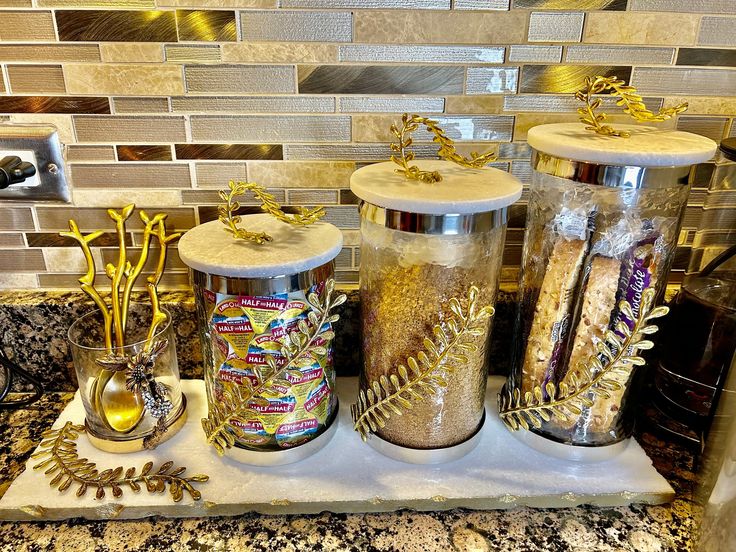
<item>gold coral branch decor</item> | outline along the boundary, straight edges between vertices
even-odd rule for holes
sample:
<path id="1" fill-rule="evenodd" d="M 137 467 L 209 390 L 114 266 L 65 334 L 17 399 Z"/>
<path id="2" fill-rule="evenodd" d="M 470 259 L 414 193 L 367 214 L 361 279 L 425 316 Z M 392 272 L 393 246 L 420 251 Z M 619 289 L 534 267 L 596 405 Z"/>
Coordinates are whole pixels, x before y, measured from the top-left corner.
<path id="1" fill-rule="evenodd" d="M 292 214 L 285 213 L 275 197 L 262 186 L 253 182 L 229 181 L 229 191 L 220 190 L 219 196 L 225 203 L 218 207 L 218 218 L 224 225 L 226 231 L 236 238 L 260 244 L 272 241 L 272 237 L 264 232 L 251 232 L 238 226 L 242 221 L 242 217 L 235 214 L 242 205 L 235 199 L 250 191 L 261 203 L 260 209 L 282 222 L 297 226 L 305 226 L 315 223 L 325 215 L 324 207 L 319 206 L 311 208 L 296 207 L 296 212 Z"/>
<path id="2" fill-rule="evenodd" d="M 44 475 L 53 476 L 49 484 L 60 492 L 65 492 L 73 485 L 78 485 L 75 496 L 82 497 L 89 491 L 94 491 L 96 499 L 100 500 L 104 498 L 109 490 L 114 498 L 122 498 L 124 488 L 129 488 L 134 492 L 140 492 L 143 486 L 150 493 L 158 492 L 163 494 L 168 484 L 170 496 L 175 503 L 181 501 L 185 491 L 196 501 L 201 500 L 201 492 L 194 487 L 194 483 L 208 482 L 209 476 L 200 473 L 184 478 L 185 467 L 174 468 L 174 463 L 170 461 L 164 462 L 156 471 L 152 462 L 148 462 L 138 471 L 134 466 L 127 469 L 122 467 L 100 470 L 95 463 L 85 458 L 79 458 L 76 441 L 79 435 L 85 432 L 85 427 L 67 422 L 62 428 L 45 431 L 38 449 L 31 457 L 40 461 L 32 468 L 37 471 L 44 470 Z"/>
<path id="3" fill-rule="evenodd" d="M 150 435 L 143 438 L 142 443 L 145 448 L 154 448 L 160 441 L 167 428 L 166 417 L 175 408 L 169 397 L 170 387 L 155 380 L 153 372 L 157 358 L 170 346 L 173 352 L 173 344 L 158 335 L 160 327 L 168 321 L 168 316 L 159 306 L 158 287 L 165 269 L 168 247 L 181 233 L 168 233 L 165 222 L 168 215 L 161 213 L 150 216 L 142 209 L 138 214 L 143 225 L 139 258 L 134 261 L 129 258 L 126 240 L 128 234 L 126 226 L 136 207 L 131 203 L 120 210 L 108 209 L 107 213 L 114 223 L 118 246 L 117 262 L 105 265 L 105 274 L 110 281 L 110 291 L 105 295 L 96 284 L 96 265 L 89 245 L 105 232 L 99 231 L 84 235 L 75 220 L 69 220 L 69 231 L 61 232 L 61 236 L 73 239 L 81 246 L 88 270 L 79 280 L 82 289 L 95 303 L 102 315 L 104 339 L 104 354 L 99 354 L 92 359 L 98 368 L 88 389 L 92 415 L 112 434 L 104 437 L 98 428 L 93 435 L 102 439 L 131 434 L 143 419 L 146 412 L 157 421 Z M 128 344 L 127 334 L 131 295 L 148 262 L 153 242 L 158 244 L 158 256 L 152 273 L 146 279 L 146 287 L 151 306 L 151 320 L 144 338 L 140 343 Z M 90 368 L 89 353 L 83 353 L 84 361 L 75 360 L 80 382 L 86 382 Z M 73 351 L 97 349 L 89 342 L 90 348 L 74 342 Z"/>
<path id="4" fill-rule="evenodd" d="M 448 306 L 453 316 L 446 321 L 446 328 L 439 324 L 434 326 L 432 336 L 423 339 L 424 350 L 406 358 L 406 366 L 401 363 L 393 374 L 381 376 L 378 381 L 369 382 L 359 393 L 356 403 L 350 407 L 355 430 L 359 433 L 363 441 L 367 441 L 371 434 L 383 428 L 392 415 L 402 415 L 413 408 L 413 402 L 421 401 L 434 395 L 447 385 L 446 375 L 468 363 L 467 353 L 477 351 L 477 346 L 472 342 L 473 338 L 482 335 L 488 319 L 494 315 L 494 308 L 490 306 L 477 307 L 479 288 L 471 285 L 467 298 L 467 308 L 464 310 L 458 298 L 451 298 Z"/>
<path id="5" fill-rule="evenodd" d="M 391 160 L 400 167 L 396 172 L 402 174 L 409 179 L 422 181 L 428 183 L 434 183 L 442 180 L 441 174 L 437 171 L 423 171 L 411 163 L 415 158 L 415 153 L 407 149 L 414 143 L 411 134 L 423 126 L 434 135 L 433 142 L 439 143 L 438 157 L 464 167 L 473 168 L 480 168 L 495 160 L 497 156 L 492 152 L 481 154 L 472 151 L 470 159 L 458 154 L 452 138 L 448 137 L 437 121 L 414 114 L 403 113 L 401 129 L 395 124 L 391 125 L 390 130 L 397 141 L 390 144 L 391 151 L 399 155 L 391 155 Z"/>
<path id="6" fill-rule="evenodd" d="M 652 308 L 655 295 L 654 288 L 648 288 L 643 292 L 638 316 L 634 316 L 632 306 L 625 300 L 620 301 L 619 308 L 625 317 L 633 322 L 633 327 L 622 321 L 617 322 L 614 329 L 606 331 L 605 339 L 596 344 L 596 352 L 592 354 L 586 366 L 576 367 L 557 385 L 549 381 L 544 387 L 536 386 L 522 395 L 519 389 L 509 389 L 507 384 L 499 395 L 499 410 L 501 419 L 509 430 L 514 431 L 521 429 L 541 428 L 543 422 L 548 422 L 554 418 L 560 422 L 568 422 L 581 415 L 584 408 L 592 407 L 597 398 L 609 399 L 612 392 L 622 389 L 622 383 L 627 381 L 634 367 L 644 365 L 645 361 L 637 352 L 653 348 L 653 342 L 645 337 L 657 333 L 658 327 L 650 322 L 667 314 L 669 310 L 667 306 Z"/>
<path id="7" fill-rule="evenodd" d="M 616 130 L 611 126 L 603 123 L 607 117 L 605 113 L 596 113 L 602 102 L 601 98 L 593 98 L 593 96 L 607 93 L 618 98 L 616 105 L 624 108 L 623 111 L 639 122 L 663 122 L 686 110 L 688 106 L 687 102 L 670 107 L 662 107 L 656 114 L 648 109 L 635 87 L 627 85 L 625 81 L 613 76 L 596 76 L 585 78 L 584 85 L 581 89 L 575 92 L 575 98 L 586 105 L 577 109 L 581 122 L 588 125 L 584 128 L 605 136 L 624 137 L 631 137 L 629 132 Z"/>
<path id="8" fill-rule="evenodd" d="M 293 381 L 300 381 L 302 374 L 297 368 L 301 362 L 307 359 L 312 360 L 327 354 L 327 345 L 336 337 L 331 326 L 340 319 L 333 311 L 347 300 L 345 294 L 335 294 L 335 283 L 333 279 L 327 279 L 321 295 L 313 292 L 306 297 L 310 308 L 306 319 L 301 319 L 293 330 L 280 339 L 280 357 L 284 360 L 280 365 L 273 355 L 265 355 L 266 368 L 253 364 L 254 379 L 245 378 L 240 385 L 232 382 L 222 381 L 223 389 L 221 399 L 211 403 L 208 417 L 201 420 L 208 444 L 212 445 L 221 456 L 245 434 L 239 426 L 245 424 L 249 416 L 259 416 L 255 408 L 261 406 L 268 406 L 268 400 L 261 396 L 265 394 L 275 397 L 289 395 Z"/>

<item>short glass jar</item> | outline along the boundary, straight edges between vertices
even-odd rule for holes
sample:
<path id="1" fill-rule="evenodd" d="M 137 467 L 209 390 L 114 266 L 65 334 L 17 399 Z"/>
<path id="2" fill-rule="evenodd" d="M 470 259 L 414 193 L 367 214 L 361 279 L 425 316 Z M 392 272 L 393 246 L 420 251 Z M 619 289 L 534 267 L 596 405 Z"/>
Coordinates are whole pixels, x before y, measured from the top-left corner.
<path id="1" fill-rule="evenodd" d="M 606 362 L 597 347 L 605 343 L 608 330 L 618 332 L 618 322 L 633 329 L 645 290 L 652 288 L 657 302 L 663 296 L 689 191 L 689 177 L 692 165 L 712 157 L 716 144 L 709 139 L 692 134 L 630 125 L 618 125 L 632 134 L 629 138 L 596 135 L 577 122 L 532 127 L 527 138 L 532 149 L 533 180 L 530 191 L 519 287 L 519 301 L 512 372 L 506 388 L 519 391 L 521 397 L 538 389 L 547 400 L 546 384 L 566 384 L 571 390 L 596 377 Z M 584 459 L 586 454 L 568 447 L 556 448 L 552 442 L 583 447 L 608 447 L 588 454 L 589 459 L 603 459 L 621 452 L 632 432 L 637 402 L 638 369 L 632 364 L 606 378 L 612 382 L 602 393 L 584 392 L 586 401 L 579 414 L 569 410 L 566 421 L 553 416 L 519 435 L 533 445 L 552 454 Z M 622 300 L 629 302 L 634 320 L 621 307 Z"/>
<path id="2" fill-rule="evenodd" d="M 308 321 L 308 316 L 312 309 L 308 300 L 310 293 L 322 294 L 329 281 L 334 278 L 334 259 L 342 248 L 342 233 L 334 226 L 325 222 L 303 227 L 291 226 L 266 214 L 242 216 L 243 225 L 249 229 L 269 234 L 274 241 L 262 245 L 235 239 L 218 220 L 194 227 L 179 240 L 179 254 L 191 270 L 203 356 L 205 382 L 210 413 L 223 399 L 227 384 L 237 386 L 247 403 L 240 405 L 245 413 L 233 421 L 242 433 L 234 438 L 235 446 L 226 450 L 226 454 L 243 463 L 268 466 L 287 464 L 301 460 L 323 447 L 333 436 L 339 401 L 334 391 L 335 381 L 332 342 L 325 342 L 321 353 L 305 355 L 289 365 L 282 349 L 286 335 Z M 277 378 L 268 363 L 268 357 L 275 360 Z"/>

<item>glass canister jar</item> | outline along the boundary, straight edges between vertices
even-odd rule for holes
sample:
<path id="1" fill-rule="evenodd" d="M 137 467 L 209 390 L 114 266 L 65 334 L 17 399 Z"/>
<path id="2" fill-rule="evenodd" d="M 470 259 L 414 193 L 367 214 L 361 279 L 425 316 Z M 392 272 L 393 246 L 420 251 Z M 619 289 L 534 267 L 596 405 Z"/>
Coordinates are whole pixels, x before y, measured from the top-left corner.
<path id="1" fill-rule="evenodd" d="M 191 270 L 203 356 L 210 425 L 204 429 L 210 442 L 217 442 L 218 435 L 230 440 L 235 447 L 225 449 L 226 454 L 241 462 L 256 465 L 280 465 L 298 461 L 322 448 L 334 434 L 338 403 L 334 388 L 332 342 L 324 332 L 332 332 L 329 311 L 318 312 L 310 305 L 309 298 L 313 292 L 322 297 L 332 290 L 335 258 L 342 248 L 342 234 L 336 226 L 321 222 L 308 226 L 293 226 L 264 214 L 242 216 L 243 223 L 250 231 L 267 233 L 273 240 L 261 245 L 234 238 L 218 220 L 194 227 L 179 240 L 179 255 Z M 285 349 L 285 343 L 300 345 L 289 337 L 294 331 L 308 336 L 301 345 L 312 345 L 311 350 L 298 355 Z"/>
<path id="2" fill-rule="evenodd" d="M 433 362 L 441 369 L 427 340 L 437 343 L 441 353 L 449 347 L 436 336 L 435 326 L 445 333 L 452 348 L 453 329 L 463 325 L 452 307 L 455 298 L 462 309 L 467 309 L 470 288 L 478 289 L 475 309 L 494 305 L 502 260 L 507 207 L 521 196 L 521 183 L 509 174 L 492 168 L 470 169 L 445 161 L 416 161 L 421 171 L 439 171 L 443 180 L 433 183 L 411 180 L 396 172 L 396 164 L 389 162 L 374 164 L 360 169 L 351 176 L 351 189 L 361 200 L 361 239 L 360 285 L 363 362 L 361 389 L 365 390 L 398 377 L 404 389 L 408 389 L 407 379 L 417 379 L 408 357 L 420 359 L 418 370 L 430 374 Z M 431 394 L 419 399 L 408 392 L 405 396 L 411 403 L 403 413 L 382 421 L 367 441 L 384 454 L 413 463 L 433 463 L 447 461 L 463 455 L 474 446 L 473 439 L 482 426 L 487 375 L 486 350 L 490 332 L 490 320 L 485 320 L 470 338 L 470 349 L 453 351 L 465 357 L 455 368 L 442 376 L 444 383 Z M 429 354 L 429 364 L 422 362 L 422 354 Z"/>
<path id="3" fill-rule="evenodd" d="M 596 379 L 617 352 L 606 336 L 610 329 L 626 344 L 621 324 L 633 330 L 644 296 L 653 293 L 655 302 L 662 299 L 688 194 L 691 165 L 711 159 L 717 145 L 712 140 L 693 134 L 633 125 L 619 125 L 630 137 L 602 136 L 585 129 L 579 122 L 536 126 L 529 131 L 528 142 L 532 149 L 533 180 L 530 191 L 519 288 L 519 302 L 515 333 L 512 373 L 506 386 L 526 403 L 545 402 L 572 404 L 572 409 L 563 409 L 564 420 L 556 416 L 553 408 L 529 423 L 531 431 L 514 432 L 532 445 L 554 455 L 583 460 L 603 460 L 623 451 L 632 432 L 635 409 L 636 364 L 625 362 L 604 379 Z M 556 397 L 549 397 L 548 383 L 554 384 Z M 571 395 L 582 397 L 580 401 L 568 402 Z M 631 309 L 620 308 L 624 299 Z"/>

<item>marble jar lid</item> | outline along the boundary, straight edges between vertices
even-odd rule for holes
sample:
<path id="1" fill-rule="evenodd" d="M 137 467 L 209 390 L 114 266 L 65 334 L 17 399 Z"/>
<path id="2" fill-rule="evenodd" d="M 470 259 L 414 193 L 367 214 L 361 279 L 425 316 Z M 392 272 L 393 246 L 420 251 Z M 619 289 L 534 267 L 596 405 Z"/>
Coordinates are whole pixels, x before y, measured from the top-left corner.
<path id="1" fill-rule="evenodd" d="M 402 174 L 396 172 L 398 165 L 392 162 L 377 163 L 363 167 L 353 173 L 351 177 L 351 189 L 358 197 L 367 202 L 384 208 L 407 212 L 436 215 L 481 213 L 497 210 L 508 206 L 518 200 L 522 192 L 522 183 L 507 172 L 488 167 L 476 169 L 462 167 L 449 161 L 433 160 L 417 160 L 411 162 L 424 171 L 439 171 L 443 179 L 435 183 L 429 183 L 408 179 Z"/>
<path id="2" fill-rule="evenodd" d="M 192 228 L 180 238 L 178 248 L 180 259 L 191 268 L 204 273 L 228 277 L 253 278 L 266 278 L 294 274 L 318 267 L 335 258 L 341 250 L 343 242 L 342 232 L 332 224 L 320 222 L 307 226 L 295 226 L 280 221 L 267 214 L 243 215 L 239 226 L 253 232 L 265 232 L 272 237 L 272 241 L 261 245 L 233 237 L 218 219 Z"/>
<path id="3" fill-rule="evenodd" d="M 559 123 L 535 126 L 529 130 L 527 139 L 529 146 L 538 151 L 560 158 L 606 165 L 622 165 L 642 167 L 686 166 L 706 161 L 714 155 L 717 145 L 713 140 L 702 136 L 687 132 L 663 129 L 655 127 L 626 124 L 614 124 L 614 129 L 630 132 L 631 136 L 627 138 L 600 135 L 586 129 L 583 123 Z"/>

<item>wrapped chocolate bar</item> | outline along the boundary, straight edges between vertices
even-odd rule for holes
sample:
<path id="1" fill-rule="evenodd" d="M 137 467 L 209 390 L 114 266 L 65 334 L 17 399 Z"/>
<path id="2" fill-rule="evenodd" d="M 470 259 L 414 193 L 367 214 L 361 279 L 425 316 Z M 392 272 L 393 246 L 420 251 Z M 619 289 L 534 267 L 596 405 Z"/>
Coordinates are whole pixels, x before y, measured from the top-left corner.
<path id="1" fill-rule="evenodd" d="M 537 448 L 558 456 L 594 460 L 609 458 L 624 449 L 632 432 L 640 365 L 645 362 L 637 352 L 652 346 L 646 337 L 657 329 L 650 321 L 666 311 L 654 306 L 663 295 L 689 190 L 691 167 L 712 157 L 716 143 L 699 135 L 624 124 L 618 134 L 599 135 L 579 123 L 540 125 L 529 130 L 528 141 L 533 150 L 533 180 L 530 191 L 520 282 L 512 373 L 501 397 L 501 417 L 511 429 L 527 428 L 517 434 Z"/>
<path id="2" fill-rule="evenodd" d="M 279 465 L 301 460 L 326 444 L 334 433 L 338 404 L 334 389 L 332 354 L 333 324 L 339 318 L 331 311 L 346 299 L 334 291 L 334 258 L 342 248 L 342 233 L 333 225 L 316 221 L 321 215 L 320 209 L 287 216 L 263 189 L 252 183 L 231 183 L 230 195 L 222 193 L 228 204 L 221 208 L 220 219 L 197 226 L 182 236 L 179 247 L 180 258 L 191 268 L 203 355 L 209 414 L 202 422 L 207 439 L 217 450 L 245 463 L 257 465 Z M 266 213 L 234 216 L 238 205 L 233 196 L 250 190 L 263 200 Z M 237 226 L 241 221 L 248 229 Z"/>

